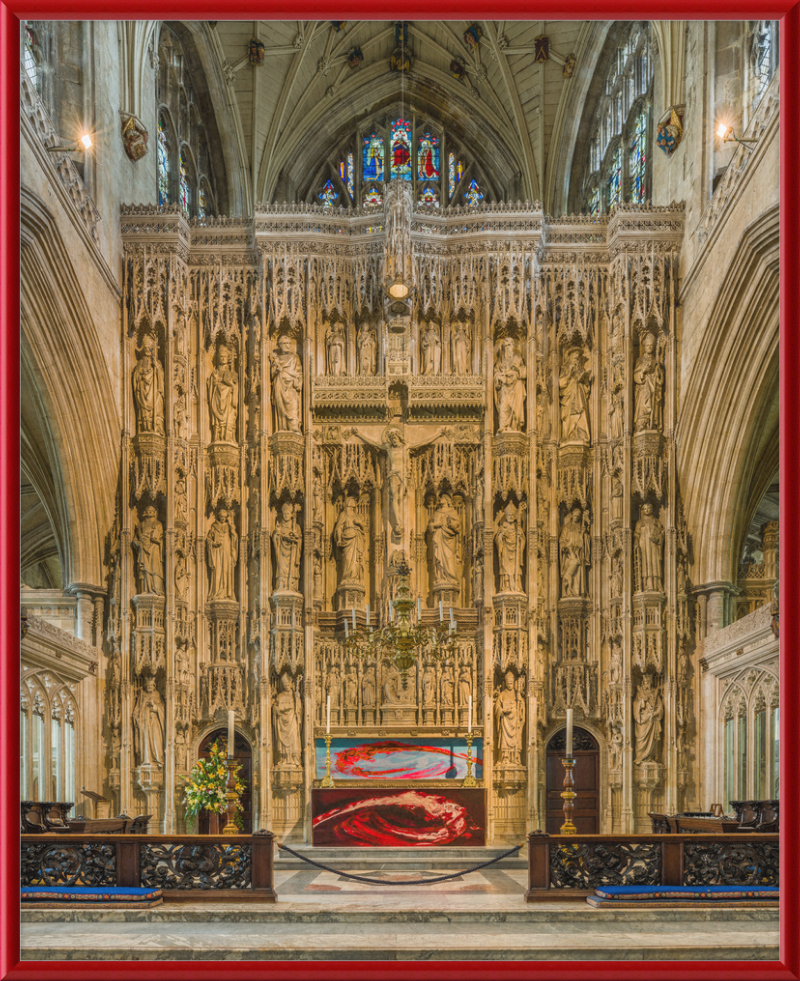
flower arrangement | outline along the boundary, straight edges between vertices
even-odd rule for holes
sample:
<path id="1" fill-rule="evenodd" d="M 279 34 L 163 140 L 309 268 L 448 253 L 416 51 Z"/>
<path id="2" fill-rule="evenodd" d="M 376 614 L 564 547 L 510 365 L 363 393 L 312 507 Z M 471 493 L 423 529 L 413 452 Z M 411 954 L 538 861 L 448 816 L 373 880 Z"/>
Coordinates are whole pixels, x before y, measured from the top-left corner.
<path id="1" fill-rule="evenodd" d="M 227 805 L 226 796 L 226 787 L 228 778 L 227 759 L 216 741 L 211 746 L 209 759 L 198 759 L 186 781 L 183 801 L 186 806 L 186 818 L 194 819 L 203 808 L 219 815 L 224 813 Z M 245 782 L 240 779 L 241 763 L 234 766 L 235 790 L 238 795 L 234 820 L 239 829 L 243 828 L 242 820 L 239 812 L 242 810 L 241 796 L 245 789 Z"/>

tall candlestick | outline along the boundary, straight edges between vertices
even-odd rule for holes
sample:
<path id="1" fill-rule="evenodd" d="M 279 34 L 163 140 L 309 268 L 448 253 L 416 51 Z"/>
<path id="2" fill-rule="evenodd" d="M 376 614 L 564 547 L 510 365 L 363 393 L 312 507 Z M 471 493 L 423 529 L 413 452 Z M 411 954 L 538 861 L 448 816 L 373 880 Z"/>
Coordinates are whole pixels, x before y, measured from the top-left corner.
<path id="1" fill-rule="evenodd" d="M 328 694 L 326 704 L 326 732 L 329 733 L 330 731 L 330 712 L 331 698 Z"/>
<path id="2" fill-rule="evenodd" d="M 234 754 L 234 735 L 235 715 L 234 711 L 230 710 L 228 712 L 228 751 L 227 755 L 231 758 Z"/>
<path id="3" fill-rule="evenodd" d="M 566 758 L 572 758 L 573 754 L 573 710 L 569 707 L 566 712 Z"/>
<path id="4" fill-rule="evenodd" d="M 472 698 L 471 693 L 468 698 L 468 730 L 471 734 L 472 724 Z"/>

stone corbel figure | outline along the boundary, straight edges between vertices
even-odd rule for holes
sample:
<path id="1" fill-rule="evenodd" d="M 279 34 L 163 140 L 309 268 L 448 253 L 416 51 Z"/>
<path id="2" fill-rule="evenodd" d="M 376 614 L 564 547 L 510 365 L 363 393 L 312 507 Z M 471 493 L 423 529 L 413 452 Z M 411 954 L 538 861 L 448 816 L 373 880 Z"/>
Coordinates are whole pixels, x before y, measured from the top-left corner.
<path id="1" fill-rule="evenodd" d="M 164 376 L 163 369 L 158 359 L 157 339 L 149 333 L 143 337 L 138 360 L 132 372 L 132 383 L 136 408 L 137 426 L 137 433 L 149 433 L 164 434 Z"/>
<path id="2" fill-rule="evenodd" d="M 340 376 L 346 374 L 347 365 L 346 358 L 346 340 L 342 323 L 338 321 L 330 322 L 326 334 L 326 343 L 328 362 L 328 375 L 333 376 Z"/>
<path id="3" fill-rule="evenodd" d="M 506 336 L 500 345 L 495 363 L 494 374 L 495 403 L 498 414 L 498 433 L 511 432 L 522 432 L 524 425 L 524 409 L 526 397 L 526 384 L 527 370 L 523 358 L 515 352 L 515 346 L 512 338 Z"/>
<path id="4" fill-rule="evenodd" d="M 281 507 L 279 515 L 276 519 L 272 537 L 275 556 L 275 591 L 286 590 L 294 592 L 298 591 L 303 534 L 295 515 L 296 506 L 286 501 Z"/>
<path id="5" fill-rule="evenodd" d="M 281 690 L 276 694 L 273 704 L 273 719 L 276 755 L 280 765 L 301 766 L 301 737 L 302 701 L 300 693 L 301 676 L 298 676 L 297 687 L 293 685 L 291 675 L 285 671 L 280 678 Z"/>
<path id="6" fill-rule="evenodd" d="M 158 519 L 156 508 L 152 505 L 145 508 L 142 521 L 137 525 L 131 544 L 136 554 L 136 563 L 140 593 L 164 596 L 165 590 L 163 563 L 163 526 Z"/>
<path id="7" fill-rule="evenodd" d="M 239 538 L 234 525 L 234 514 L 223 506 L 219 511 L 216 519 L 209 530 L 206 540 L 206 553 L 210 576 L 208 601 L 221 600 L 235 601 L 235 569 L 238 559 Z"/>
<path id="8" fill-rule="evenodd" d="M 574 508 L 565 516 L 559 540 L 559 554 L 561 566 L 561 597 L 578 597 L 585 596 L 587 592 L 587 582 L 586 569 L 590 563 L 591 553 L 590 535 L 584 525 L 583 514 L 580 508 Z"/>
<path id="9" fill-rule="evenodd" d="M 238 410 L 238 396 L 239 386 L 237 373 L 232 369 L 232 353 L 226 344 L 220 344 L 217 353 L 217 366 L 210 376 L 207 385 L 212 437 L 213 442 L 236 442 L 236 426 Z"/>
<path id="10" fill-rule="evenodd" d="M 144 681 L 144 686 L 138 693 L 133 711 L 134 747 L 137 764 L 164 765 L 164 725 L 165 713 L 163 699 L 155 687 L 155 678 L 151 675 L 146 675 Z"/>
<path id="11" fill-rule="evenodd" d="M 644 591 L 659 591 L 663 589 L 662 576 L 662 570 L 663 548 L 665 536 L 664 530 L 659 518 L 653 512 L 653 506 L 646 502 L 641 509 L 641 515 L 635 527 L 634 534 L 634 548 L 639 560 L 640 582 L 640 588 Z"/>
<path id="12" fill-rule="evenodd" d="M 494 695 L 494 716 L 497 744 L 497 764 L 521 765 L 522 736 L 525 719 L 525 703 L 518 690 L 513 672 L 506 671 L 504 687 L 496 689 Z"/>
<path id="13" fill-rule="evenodd" d="M 656 339 L 652 333 L 646 333 L 642 341 L 641 353 L 635 364 L 633 375 L 635 388 L 634 403 L 634 431 L 660 431 L 662 427 L 662 402 L 665 376 Z"/>
<path id="14" fill-rule="evenodd" d="M 278 349 L 270 357 L 272 384 L 272 398 L 275 409 L 276 431 L 301 432 L 300 420 L 301 416 L 301 396 L 303 384 L 303 371 L 299 356 L 293 351 L 291 338 L 284 334 L 278 340 L 277 345 Z"/>
<path id="15" fill-rule="evenodd" d="M 441 341 L 438 329 L 435 323 L 431 320 L 423 331 L 421 337 L 422 375 L 439 375 L 441 370 L 441 356 L 442 352 Z"/>
<path id="16" fill-rule="evenodd" d="M 569 442 L 590 443 L 589 405 L 589 396 L 591 384 L 591 372 L 584 367 L 582 351 L 578 346 L 565 350 L 559 382 L 561 425 L 561 442 Z"/>
<path id="17" fill-rule="evenodd" d="M 377 335 L 375 330 L 369 322 L 364 321 L 360 327 L 357 340 L 358 354 L 358 370 L 360 375 L 375 375 L 377 363 Z"/>

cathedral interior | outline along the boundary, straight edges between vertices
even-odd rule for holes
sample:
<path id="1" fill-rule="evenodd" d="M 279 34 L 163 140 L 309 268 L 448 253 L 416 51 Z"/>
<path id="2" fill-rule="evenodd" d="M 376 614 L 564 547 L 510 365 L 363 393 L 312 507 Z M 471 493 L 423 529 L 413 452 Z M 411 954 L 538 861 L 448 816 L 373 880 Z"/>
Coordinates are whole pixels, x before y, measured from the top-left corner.
<path id="1" fill-rule="evenodd" d="M 699 810 L 737 798 L 779 798 L 779 110 L 778 21 L 651 21 L 647 22 L 24 21 L 21 33 L 21 215 L 22 799 L 83 801 L 82 789 L 101 795 L 109 814 L 151 815 L 151 831 L 185 833 L 184 779 L 235 714 L 236 752 L 247 772 L 246 828 L 309 844 L 325 734 L 336 743 L 457 745 L 474 736 L 487 842 L 511 842 L 536 829 L 558 830 L 566 715 L 571 709 L 579 755 L 577 825 L 585 833 L 649 832 L 649 814 Z M 393 624 L 398 596 L 407 597 L 421 641 L 402 672 L 369 637 Z M 377 785 L 363 759 L 346 786 Z M 452 778 L 438 769 L 419 785 L 446 790 Z"/>

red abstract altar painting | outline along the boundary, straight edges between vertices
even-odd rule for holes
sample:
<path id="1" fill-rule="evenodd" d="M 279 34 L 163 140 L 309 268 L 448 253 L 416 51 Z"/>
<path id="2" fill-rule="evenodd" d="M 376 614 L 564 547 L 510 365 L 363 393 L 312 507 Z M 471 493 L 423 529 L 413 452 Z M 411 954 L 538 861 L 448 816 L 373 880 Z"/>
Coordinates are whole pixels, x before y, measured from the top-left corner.
<path id="1" fill-rule="evenodd" d="M 483 846 L 486 842 L 486 815 L 485 792 L 483 788 L 457 789 L 383 789 L 362 788 L 350 790 L 312 789 L 312 843 L 316 846 L 421 846 Z"/>

